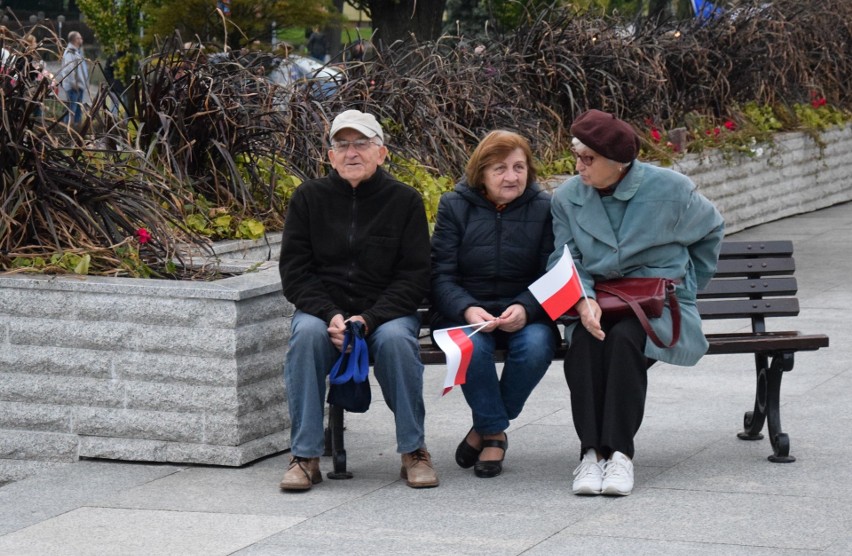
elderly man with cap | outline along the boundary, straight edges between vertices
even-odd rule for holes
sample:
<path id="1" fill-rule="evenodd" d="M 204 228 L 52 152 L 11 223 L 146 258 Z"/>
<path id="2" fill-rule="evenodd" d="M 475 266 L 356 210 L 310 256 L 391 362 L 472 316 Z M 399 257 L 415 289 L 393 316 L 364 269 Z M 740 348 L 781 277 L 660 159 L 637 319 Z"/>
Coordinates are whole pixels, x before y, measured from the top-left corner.
<path id="1" fill-rule="evenodd" d="M 279 268 L 285 297 L 296 306 L 284 371 L 290 411 L 292 459 L 280 486 L 283 490 L 307 490 L 323 479 L 318 465 L 324 446 L 323 415 L 326 377 L 341 351 L 347 321 L 359 321 L 364 327 L 374 370 L 384 398 L 395 417 L 397 449 L 402 458 L 401 477 L 413 488 L 434 487 L 440 484 L 425 446 L 422 364 L 417 340 L 420 326 L 417 310 L 428 292 L 430 280 L 430 244 L 426 214 L 420 193 L 393 178 L 381 166 L 387 154 L 382 128 L 373 115 L 349 109 L 335 117 L 329 134 L 331 145 L 328 154 L 333 170 L 326 177 L 305 181 L 294 193 L 289 204 L 283 235 Z"/>
<path id="2" fill-rule="evenodd" d="M 597 109 L 578 115 L 571 127 L 577 175 L 569 179 L 555 193 L 551 204 L 556 249 L 548 264 L 553 267 L 567 244 L 588 297 L 580 300 L 574 307 L 580 317 L 564 329 L 568 350 L 563 364 L 570 392 L 572 414 L 581 449 L 581 463 L 574 472 L 573 493 L 583 495 L 629 495 L 633 487 L 634 438 L 643 419 L 648 369 L 656 360 L 683 366 L 694 365 L 708 349 L 695 303 L 696 292 L 706 285 L 714 273 L 724 233 L 724 220 L 714 205 L 698 192 L 692 181 L 682 174 L 638 161 L 639 140 L 631 125 Z M 624 277 L 658 277 L 678 280 L 676 291 L 681 313 L 680 337 L 671 348 L 661 348 L 651 342 L 636 316 L 616 320 L 603 317 L 595 298 L 595 282 Z M 666 306 L 661 317 L 649 320 L 653 331 L 668 344 L 673 339 L 671 311 Z"/>

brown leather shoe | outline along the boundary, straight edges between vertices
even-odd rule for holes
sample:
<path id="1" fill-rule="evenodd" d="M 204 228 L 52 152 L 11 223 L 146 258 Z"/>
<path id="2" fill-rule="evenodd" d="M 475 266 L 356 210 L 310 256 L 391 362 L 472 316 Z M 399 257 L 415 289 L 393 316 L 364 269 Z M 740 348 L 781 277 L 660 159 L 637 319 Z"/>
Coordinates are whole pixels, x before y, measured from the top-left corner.
<path id="1" fill-rule="evenodd" d="M 319 458 L 306 458 L 297 456 L 293 456 L 290 461 L 289 467 L 280 484 L 281 490 L 293 490 L 300 491 L 309 490 L 313 485 L 322 482 L 322 475 L 319 468 Z"/>
<path id="2" fill-rule="evenodd" d="M 410 453 L 406 453 L 401 456 L 402 464 L 400 475 L 406 481 L 408 486 L 414 488 L 424 488 L 437 487 L 440 483 L 431 461 L 431 457 L 429 453 L 426 449 L 421 448 Z"/>

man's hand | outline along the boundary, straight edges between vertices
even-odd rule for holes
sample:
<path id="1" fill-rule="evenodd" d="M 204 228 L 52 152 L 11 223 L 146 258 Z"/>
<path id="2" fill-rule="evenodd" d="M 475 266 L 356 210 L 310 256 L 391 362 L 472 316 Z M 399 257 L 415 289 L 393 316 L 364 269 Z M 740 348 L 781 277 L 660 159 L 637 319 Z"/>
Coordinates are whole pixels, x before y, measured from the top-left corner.
<path id="1" fill-rule="evenodd" d="M 360 315 L 355 315 L 346 320 L 347 323 L 351 321 L 360 322 L 363 326 L 363 330 L 365 338 L 369 333 L 367 324 L 364 318 Z"/>
<path id="2" fill-rule="evenodd" d="M 602 313 L 601 309 L 595 299 L 589 298 L 582 298 L 575 304 L 574 308 L 580 316 L 581 323 L 592 336 L 601 341 L 605 338 L 605 334 L 601 327 L 600 320 Z"/>
<path id="3" fill-rule="evenodd" d="M 343 344 L 346 328 L 346 324 L 342 314 L 336 314 L 331 320 L 327 330 L 331 341 L 338 351 L 342 351 Z"/>
<path id="4" fill-rule="evenodd" d="M 330 321 L 328 329 L 329 338 L 338 351 L 342 351 L 345 334 L 347 327 L 347 323 L 351 321 L 356 321 L 362 323 L 365 335 L 366 336 L 368 329 L 365 319 L 359 315 L 353 316 L 345 320 L 341 314 L 337 314 Z M 349 349 L 351 350 L 351 345 Z"/>
<path id="5" fill-rule="evenodd" d="M 523 328 L 527 322 L 527 316 L 525 308 L 520 304 L 513 304 L 506 308 L 502 314 L 498 317 L 498 328 L 506 332 L 515 332 Z"/>
<path id="6" fill-rule="evenodd" d="M 499 322 L 494 316 L 487 312 L 484 308 L 473 306 L 467 308 L 464 313 L 464 318 L 468 324 L 480 324 L 486 322 L 490 323 L 481 329 L 482 332 L 491 332 L 496 329 L 499 324 Z"/>

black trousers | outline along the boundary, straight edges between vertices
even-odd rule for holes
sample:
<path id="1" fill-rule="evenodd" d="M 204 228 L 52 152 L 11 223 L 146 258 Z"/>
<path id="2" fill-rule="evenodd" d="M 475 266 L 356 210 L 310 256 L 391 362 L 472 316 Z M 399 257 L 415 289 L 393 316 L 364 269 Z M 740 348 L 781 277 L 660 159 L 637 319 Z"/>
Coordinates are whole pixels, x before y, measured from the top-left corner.
<path id="1" fill-rule="evenodd" d="M 581 443 L 581 457 L 590 447 L 598 450 L 604 458 L 609 458 L 614 451 L 622 452 L 632 459 L 634 455 L 634 436 L 638 431 L 643 418 L 647 387 L 647 370 L 655 361 L 646 357 L 643 352 L 646 340 L 646 334 L 637 318 L 627 318 L 622 320 L 602 324 L 606 336 L 603 341 L 597 340 L 581 325 L 575 327 L 569 348 L 564 361 L 564 370 L 570 393 L 574 426 Z"/>

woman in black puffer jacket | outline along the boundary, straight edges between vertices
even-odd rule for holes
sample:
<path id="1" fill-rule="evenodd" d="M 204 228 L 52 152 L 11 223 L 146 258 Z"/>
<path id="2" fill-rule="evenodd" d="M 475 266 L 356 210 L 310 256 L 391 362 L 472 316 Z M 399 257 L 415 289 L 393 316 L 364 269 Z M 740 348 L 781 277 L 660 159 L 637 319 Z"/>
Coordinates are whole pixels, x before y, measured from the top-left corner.
<path id="1" fill-rule="evenodd" d="M 436 312 L 433 329 L 488 322 L 471 339 L 474 349 L 462 389 L 473 416 L 473 426 L 456 450 L 456 461 L 463 468 L 473 467 L 477 477 L 491 477 L 500 475 L 507 445 L 506 431 L 510 421 L 519 415 L 525 402 L 550 365 L 558 338 L 555 326 L 527 288 L 545 272 L 547 259 L 553 249 L 550 198 L 536 183 L 530 147 L 523 137 L 509 131 L 493 131 L 485 137 L 475 150 L 466 168 L 466 178 L 441 198 L 432 243 L 432 305 Z M 493 357 L 494 349 L 508 349 L 502 374 L 498 377 Z"/>

